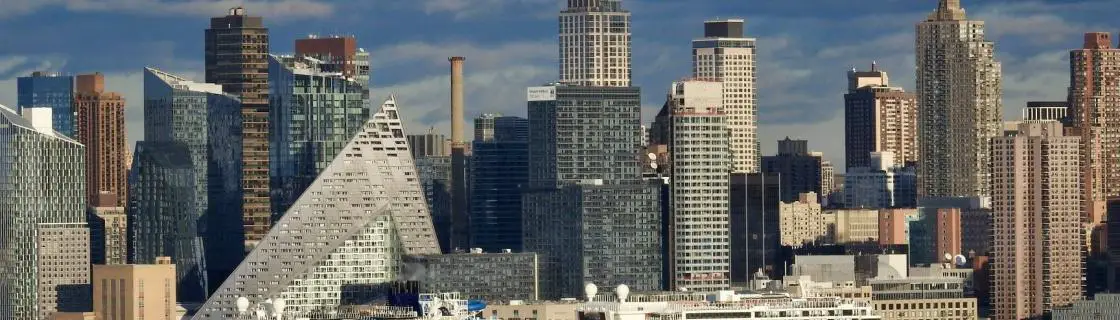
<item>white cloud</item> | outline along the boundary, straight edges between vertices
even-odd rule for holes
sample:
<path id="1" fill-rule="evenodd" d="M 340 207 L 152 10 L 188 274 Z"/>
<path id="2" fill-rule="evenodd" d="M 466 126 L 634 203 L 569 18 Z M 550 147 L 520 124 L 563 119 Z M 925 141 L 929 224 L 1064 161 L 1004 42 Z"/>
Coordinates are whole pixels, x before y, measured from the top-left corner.
<path id="1" fill-rule="evenodd" d="M 111 11 L 139 15 L 148 15 L 171 16 L 175 15 L 214 16 L 223 14 L 230 8 L 243 5 L 250 14 L 269 17 L 271 19 L 318 17 L 329 17 L 334 11 L 334 5 L 320 0 L 184 0 L 180 1 L 160 0 L 4 0 L 4 10 L 0 10 L 0 19 L 30 14 L 44 8 L 56 6 L 77 12 L 104 12 Z"/>
<path id="2" fill-rule="evenodd" d="M 510 7 L 527 6 L 534 9 L 528 15 L 538 18 L 553 18 L 559 8 L 556 0 L 413 0 L 422 5 L 422 10 L 427 14 L 448 13 L 453 14 L 454 20 L 466 20 L 491 16 L 507 12 Z M 525 11 L 518 13 L 524 15 Z"/>

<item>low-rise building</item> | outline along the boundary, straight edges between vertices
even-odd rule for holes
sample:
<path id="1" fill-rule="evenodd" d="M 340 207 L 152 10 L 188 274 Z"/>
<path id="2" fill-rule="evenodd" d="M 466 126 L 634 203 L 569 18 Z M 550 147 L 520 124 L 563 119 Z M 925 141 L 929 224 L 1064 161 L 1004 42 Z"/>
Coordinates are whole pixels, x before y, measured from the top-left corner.
<path id="1" fill-rule="evenodd" d="M 539 320 L 577 320 L 577 309 L 581 304 L 576 301 L 557 301 L 535 302 L 528 303 L 514 300 L 507 304 L 487 305 L 486 309 L 482 312 L 482 317 L 486 319 L 509 320 L 528 319 Z"/>
<path id="2" fill-rule="evenodd" d="M 179 319 L 176 301 L 176 267 L 168 257 L 158 257 L 155 264 L 147 265 L 93 265 L 93 309 L 98 319 L 132 319 L 165 320 Z"/>
<path id="3" fill-rule="evenodd" d="M 714 299 L 695 298 L 696 296 L 675 296 L 684 299 L 656 300 L 647 298 L 629 302 L 628 289 L 621 285 L 616 291 L 617 301 L 605 301 L 595 300 L 582 304 L 577 310 L 579 320 L 684 320 L 689 319 L 726 320 L 747 318 L 758 319 L 850 319 L 854 320 L 881 319 L 874 311 L 869 302 L 831 297 L 823 298 L 794 298 L 787 294 L 741 294 L 730 291 L 721 291 L 714 295 Z"/>
<path id="4" fill-rule="evenodd" d="M 537 253 L 483 253 L 481 249 L 472 249 L 472 253 L 450 254 L 440 254 L 406 257 L 404 268 L 420 268 L 420 270 L 403 270 L 407 274 L 421 272 L 425 273 L 417 278 L 422 282 L 422 290 L 426 292 L 461 292 L 465 298 L 494 302 L 519 300 L 534 301 L 539 299 L 539 263 Z"/>
<path id="5" fill-rule="evenodd" d="M 1057 320 L 1107 320 L 1120 319 L 1120 294 L 1113 293 L 1105 294 L 1102 293 L 1095 296 L 1093 300 L 1086 300 L 1074 302 L 1071 306 L 1060 308 L 1056 308 L 1052 313 L 1052 319 Z"/>
<path id="6" fill-rule="evenodd" d="M 791 203 L 779 203 L 781 242 L 783 246 L 799 247 L 808 243 L 821 243 L 826 240 L 827 230 L 821 204 L 816 193 L 810 192 L 800 194 L 799 200 Z"/>
<path id="7" fill-rule="evenodd" d="M 906 277 L 904 278 L 879 278 L 870 280 L 874 308 L 885 320 L 922 319 L 957 320 L 973 320 L 978 319 L 977 298 L 969 298 L 964 295 L 964 281 L 958 278 L 944 277 Z"/>
<path id="8" fill-rule="evenodd" d="M 878 242 L 879 236 L 879 211 L 876 209 L 834 209 L 824 211 L 824 218 L 830 238 L 834 244 L 840 244 L 870 242 Z"/>

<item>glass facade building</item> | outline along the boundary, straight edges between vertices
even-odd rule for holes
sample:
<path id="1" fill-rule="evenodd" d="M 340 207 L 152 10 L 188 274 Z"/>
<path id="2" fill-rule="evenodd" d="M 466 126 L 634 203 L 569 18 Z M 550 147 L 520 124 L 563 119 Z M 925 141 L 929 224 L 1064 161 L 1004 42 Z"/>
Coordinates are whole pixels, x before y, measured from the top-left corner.
<path id="1" fill-rule="evenodd" d="M 52 109 L 52 126 L 54 130 L 60 132 L 69 137 L 73 137 L 75 133 L 74 112 L 73 108 L 74 80 L 73 76 L 63 76 L 57 73 L 35 72 L 30 76 L 17 78 L 17 100 L 16 113 L 21 113 L 23 108 L 47 107 Z"/>
<path id="2" fill-rule="evenodd" d="M 184 232 L 180 237 L 187 238 L 197 235 L 203 235 L 202 246 L 215 242 L 205 251 L 208 256 L 201 254 L 190 256 L 196 261 L 186 262 L 175 260 L 179 273 L 190 272 L 186 265 L 202 270 L 211 270 L 209 275 L 192 275 L 179 278 L 189 282 L 179 284 L 179 300 L 199 302 L 205 298 L 208 279 L 223 279 L 240 261 L 244 251 L 224 244 L 241 242 L 240 203 L 241 195 L 237 184 L 240 179 L 239 140 L 240 125 L 237 99 L 223 93 L 220 85 L 195 82 L 182 77 L 146 67 L 144 78 L 145 140 L 151 148 L 162 148 L 158 144 L 185 146 L 193 174 L 193 190 L 183 191 L 193 195 L 194 223 L 176 232 Z M 152 256 L 136 263 L 151 263 Z M 185 201 L 177 197 L 160 201 Z M 139 190 L 150 194 L 160 190 Z M 164 205 L 154 202 L 149 204 L 158 207 Z"/>
<path id="3" fill-rule="evenodd" d="M 79 308 L 88 300 L 89 270 L 89 234 L 86 215 L 84 146 L 53 129 L 52 107 L 23 108 L 23 117 L 0 105 L 0 318 L 46 320 L 57 310 Z"/>
<path id="4" fill-rule="evenodd" d="M 331 66 L 313 58 L 270 55 L 269 62 L 270 94 L 270 144 L 270 167 L 273 214 L 279 215 L 286 211 L 319 174 L 342 149 L 350 138 L 359 131 L 369 115 L 366 85 L 338 71 L 332 71 Z"/>
<path id="5" fill-rule="evenodd" d="M 523 195 L 523 243 L 525 251 L 540 254 L 541 296 L 546 299 L 580 296 L 584 282 L 591 282 L 604 287 L 626 284 L 635 291 L 661 290 L 662 263 L 660 184 L 643 180 L 638 157 L 643 145 L 640 126 L 640 90 L 635 87 L 595 87 L 552 85 L 527 90 L 529 123 L 529 170 L 527 186 Z"/>
<path id="6" fill-rule="evenodd" d="M 496 252 L 505 249 L 521 252 L 522 248 L 521 189 L 528 181 L 528 120 L 520 117 L 484 117 L 476 119 L 476 138 L 472 146 L 470 200 L 470 231 L 472 247 L 482 249 L 488 252 Z M 489 138 L 481 141 L 478 138 L 479 132 L 489 132 Z M 479 123 L 484 125 L 481 129 Z M 489 121 L 478 121 L 484 119 Z"/>
<path id="7" fill-rule="evenodd" d="M 136 264 L 154 264 L 157 257 L 169 256 L 176 265 L 177 295 L 181 301 L 202 301 L 206 294 L 206 281 L 202 239 L 198 231 L 200 208 L 195 195 L 197 182 L 195 169 L 190 156 L 190 148 L 184 143 L 176 141 L 162 141 L 156 142 L 142 141 L 137 143 L 133 164 L 129 179 L 129 236 L 131 244 L 130 262 Z"/>

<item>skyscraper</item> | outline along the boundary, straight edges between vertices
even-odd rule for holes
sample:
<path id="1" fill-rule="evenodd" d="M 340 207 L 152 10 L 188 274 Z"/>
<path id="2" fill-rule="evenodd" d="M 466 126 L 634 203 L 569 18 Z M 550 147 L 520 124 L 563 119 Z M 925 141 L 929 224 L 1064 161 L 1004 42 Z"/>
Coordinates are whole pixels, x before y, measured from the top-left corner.
<path id="1" fill-rule="evenodd" d="M 475 118 L 476 138 L 472 146 L 470 187 L 471 239 L 472 247 L 480 248 L 487 252 L 498 252 L 504 248 L 522 252 L 522 207 L 521 190 L 527 182 L 529 170 L 528 157 L 528 120 L 520 117 L 485 117 Z M 489 140 L 478 140 L 478 131 L 491 131 Z"/>
<path id="2" fill-rule="evenodd" d="M 845 146 L 846 168 L 872 167 L 869 157 L 871 152 L 891 152 L 895 155 L 893 163 L 886 166 L 904 166 L 908 162 L 916 162 L 918 153 L 917 128 L 917 97 L 912 93 L 905 92 L 902 88 L 889 86 L 887 72 L 878 69 L 874 63 L 870 71 L 858 71 L 854 69 L 848 73 L 848 93 L 844 95 L 845 103 Z"/>
<path id="3" fill-rule="evenodd" d="M 731 156 L 728 146 L 727 118 L 722 107 L 723 91 L 721 82 L 692 80 L 673 82 L 667 97 L 671 115 L 671 137 L 669 145 L 671 161 L 670 200 L 672 231 L 670 235 L 672 242 L 663 244 L 672 247 L 671 263 L 674 275 L 669 289 L 677 290 L 683 288 L 690 291 L 713 292 L 730 288 L 729 278 L 728 207 L 729 174 L 731 167 Z"/>
<path id="4" fill-rule="evenodd" d="M 268 234 L 265 241 L 250 253 L 232 274 L 198 311 L 195 319 L 226 319 L 238 316 L 236 302 L 241 296 L 249 300 L 251 310 L 266 305 L 269 299 L 283 298 L 287 303 L 287 315 L 300 316 L 337 307 L 345 289 L 349 290 L 351 285 L 385 283 L 395 279 L 400 255 L 418 255 L 439 253 L 439 249 L 404 135 L 404 129 L 394 99 L 390 97 L 337 156 Z"/>
<path id="5" fill-rule="evenodd" d="M 193 179 L 193 190 L 181 190 L 176 193 L 167 193 L 158 187 L 131 184 L 133 191 L 142 193 L 134 198 L 143 199 L 147 208 L 175 208 L 169 211 L 139 212 L 132 213 L 154 215 L 158 221 L 181 221 L 185 224 L 174 230 L 159 229 L 156 225 L 142 226 L 155 228 L 151 233 L 174 233 L 160 236 L 187 238 L 195 236 L 194 232 L 202 232 L 204 255 L 181 252 L 177 254 L 153 252 L 135 263 L 152 263 L 151 259 L 161 255 L 171 256 L 180 274 L 186 275 L 197 270 L 207 271 L 204 277 L 181 277 L 184 281 L 178 284 L 180 301 L 200 302 L 206 295 L 211 282 L 223 280 L 243 257 L 243 248 L 228 245 L 244 241 L 239 211 L 241 201 L 240 174 L 241 129 L 239 102 L 235 97 L 223 93 L 221 85 L 196 82 L 152 68 L 146 68 L 144 82 L 144 142 L 151 148 L 171 148 L 163 145 L 181 145 L 186 148 Z M 145 181 L 169 181 L 183 185 L 189 182 L 175 180 L 177 175 L 188 174 L 161 168 L 136 177 L 137 172 L 130 172 L 130 178 L 141 178 Z M 193 203 L 195 225 L 188 224 L 189 219 L 176 204 Z M 149 161 L 149 167 L 158 165 Z M 171 176 L 157 176 L 153 174 L 166 174 Z"/>
<path id="6" fill-rule="evenodd" d="M 959 0 L 940 0 L 938 8 L 916 27 L 916 53 L 919 141 L 918 161 L 920 194 L 924 196 L 990 196 L 990 175 L 991 154 L 990 139 L 1002 135 L 1001 65 L 994 57 L 994 43 L 985 38 L 984 21 L 968 20 Z"/>
<path id="7" fill-rule="evenodd" d="M 346 72 L 337 72 L 314 58 L 302 56 L 283 56 L 271 55 L 269 59 L 270 95 L 270 172 L 273 213 L 282 215 L 342 149 L 351 137 L 359 131 L 369 116 L 367 85 L 346 76 Z"/>
<path id="8" fill-rule="evenodd" d="M 541 295 L 546 298 L 579 296 L 585 281 L 608 286 L 625 283 L 636 290 L 655 290 L 661 288 L 660 186 L 642 180 L 638 159 L 640 142 L 640 93 L 637 87 L 592 87 L 561 85 L 528 88 L 529 140 L 529 178 L 523 199 L 525 251 L 537 252 L 541 257 Z"/>
<path id="9" fill-rule="evenodd" d="M 118 93 L 104 92 L 104 77 L 100 73 L 77 75 L 73 104 L 77 117 L 75 138 L 86 146 L 86 159 L 87 203 L 96 203 L 101 196 L 100 192 L 107 191 L 116 196 L 115 206 L 123 206 L 126 193 L 124 161 L 123 157 L 126 144 L 124 121 L 125 100 Z"/>
<path id="10" fill-rule="evenodd" d="M 704 38 L 692 40 L 693 77 L 723 82 L 723 103 L 730 131 L 730 146 L 733 159 L 733 171 L 751 173 L 760 171 L 760 153 L 757 135 L 757 79 L 755 58 L 756 54 L 756 39 L 744 37 L 744 20 L 740 19 L 720 20 L 704 22 Z"/>
<path id="11" fill-rule="evenodd" d="M 823 157 L 809 152 L 806 140 L 793 140 L 787 137 L 783 140 L 778 141 L 779 149 L 778 155 L 762 157 L 762 173 L 777 173 L 782 181 L 780 198 L 782 202 L 789 202 L 798 201 L 800 193 L 813 192 L 822 195 L 822 169 Z"/>
<path id="12" fill-rule="evenodd" d="M 16 113 L 22 112 L 22 108 L 30 108 L 47 107 L 53 110 L 52 128 L 68 136 L 73 136 L 76 131 L 73 107 L 74 81 L 73 76 L 66 76 L 56 73 L 37 71 L 26 77 L 18 77 L 17 82 L 17 98 Z"/>
<path id="13" fill-rule="evenodd" d="M 241 162 L 240 187 L 243 200 L 238 206 L 243 227 L 245 251 L 249 250 L 268 232 L 271 222 L 269 167 L 269 89 L 268 68 L 269 36 L 261 17 L 247 16 L 242 7 L 230 9 L 228 16 L 211 18 L 210 25 L 205 34 L 205 82 L 223 85 L 224 91 L 239 98 L 241 102 L 241 149 L 238 153 Z M 223 212 L 219 214 L 238 214 L 234 212 Z"/>
<path id="14" fill-rule="evenodd" d="M 1083 48 L 1070 51 L 1070 62 L 1069 115 L 1072 120 L 1072 124 L 1080 133 L 1082 145 L 1082 172 L 1085 189 L 1086 220 L 1090 223 L 1098 223 L 1104 220 L 1107 199 L 1120 196 L 1120 138 L 1113 131 L 1120 123 L 1120 89 L 1113 85 L 1120 77 L 1116 72 L 1120 65 L 1120 49 L 1114 47 L 1109 33 L 1086 33 Z"/>
<path id="15" fill-rule="evenodd" d="M 23 107 L 23 117 L 0 105 L 0 240 L 0 279 L 0 318 L 46 320 L 56 311 L 82 311 L 77 309 L 86 307 L 88 299 L 90 244 L 86 215 L 84 146 L 53 128 L 52 107 Z"/>
<path id="16" fill-rule="evenodd" d="M 155 264 L 158 257 L 170 257 L 176 264 L 176 280 L 179 298 L 183 301 L 203 302 L 208 292 L 207 267 L 203 255 L 204 246 L 199 231 L 199 213 L 205 211 L 199 207 L 196 184 L 200 180 L 196 178 L 197 171 L 192 162 L 190 149 L 185 143 L 177 141 L 137 141 L 134 165 L 129 179 L 130 197 L 128 212 L 130 220 L 129 237 L 132 243 L 129 262 L 133 264 Z"/>
<path id="17" fill-rule="evenodd" d="M 567 0 L 567 7 L 559 14 L 559 40 L 560 82 L 571 85 L 582 86 L 600 86 L 629 87 L 631 83 L 631 53 L 630 12 L 623 9 L 621 4 L 622 0 Z"/>
<path id="18" fill-rule="evenodd" d="M 992 302 L 995 313 L 994 319 L 1018 319 L 1038 317 L 1056 308 L 1069 305 L 1082 298 L 1084 260 L 1082 256 L 1082 186 L 1079 150 L 1081 137 L 1063 135 L 1062 125 L 1055 121 L 1021 123 L 1017 135 L 993 139 L 993 211 Z"/>

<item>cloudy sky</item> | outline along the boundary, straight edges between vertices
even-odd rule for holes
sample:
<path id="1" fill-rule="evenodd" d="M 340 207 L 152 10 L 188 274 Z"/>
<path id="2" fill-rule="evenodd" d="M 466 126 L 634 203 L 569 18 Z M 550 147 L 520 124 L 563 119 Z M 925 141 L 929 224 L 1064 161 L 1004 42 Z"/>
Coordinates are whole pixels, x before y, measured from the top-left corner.
<path id="1" fill-rule="evenodd" d="M 150 66 L 197 79 L 202 78 L 203 34 L 210 16 L 223 15 L 230 6 L 244 5 L 250 14 L 264 16 L 271 33 L 273 53 L 292 52 L 294 40 L 310 34 L 343 34 L 356 36 L 360 45 L 372 53 L 372 91 L 377 100 L 395 92 L 411 132 L 422 132 L 432 126 L 443 132 L 449 131 L 447 56 L 467 56 L 467 118 L 486 112 L 523 116 L 525 88 L 557 79 L 556 15 L 563 3 L 557 0 L 0 0 L 0 104 L 14 106 L 16 98 L 16 78 L 39 69 L 74 74 L 98 71 L 107 74 L 107 87 L 126 96 L 130 142 L 142 137 L 142 67 Z M 633 13 L 634 84 L 642 87 L 646 123 L 661 105 L 670 82 L 690 75 L 690 40 L 702 33 L 702 21 L 714 18 L 746 18 L 748 36 L 758 38 L 760 133 L 764 155 L 773 153 L 778 139 L 786 136 L 808 139 L 812 149 L 822 151 L 841 168 L 843 163 L 842 98 L 846 85 L 845 72 L 853 67 L 866 68 L 874 61 L 890 73 L 892 84 L 914 90 L 913 26 L 935 8 L 937 0 L 624 0 L 624 6 Z M 1119 31 L 1120 6 L 1113 0 L 962 0 L 970 18 L 987 21 L 989 38 L 996 41 L 998 59 L 1003 62 L 1005 119 L 1018 118 L 1027 100 L 1064 99 L 1068 78 L 1068 50 L 1081 46 L 1081 34 L 1088 31 Z"/>

